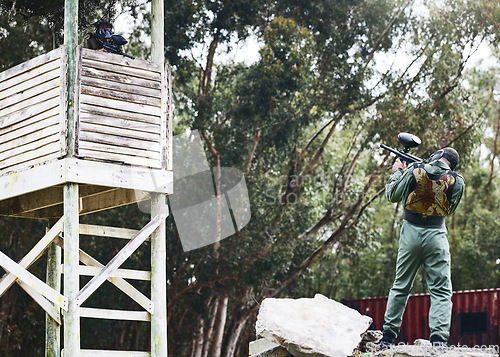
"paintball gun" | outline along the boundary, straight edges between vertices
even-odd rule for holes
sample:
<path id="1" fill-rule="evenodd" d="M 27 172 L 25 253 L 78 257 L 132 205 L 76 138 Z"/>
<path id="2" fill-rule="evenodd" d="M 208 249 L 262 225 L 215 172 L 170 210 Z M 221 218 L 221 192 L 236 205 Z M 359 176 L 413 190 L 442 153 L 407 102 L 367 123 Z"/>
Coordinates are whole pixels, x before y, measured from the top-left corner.
<path id="1" fill-rule="evenodd" d="M 102 45 L 105 50 L 111 53 L 122 55 L 129 58 L 133 59 L 135 58 L 121 51 L 121 46 L 127 43 L 128 42 L 123 36 L 114 34 L 110 36 L 112 37 L 110 42 L 103 42 Z"/>
<path id="2" fill-rule="evenodd" d="M 410 148 L 418 147 L 421 143 L 421 140 L 416 136 L 412 134 L 406 133 L 399 133 L 398 138 L 399 142 L 403 145 L 403 149 L 398 151 L 398 150 L 389 147 L 383 144 L 379 146 L 397 155 L 402 161 L 406 161 L 409 164 L 415 162 L 423 162 L 424 160 L 420 158 L 410 154 L 409 153 Z"/>

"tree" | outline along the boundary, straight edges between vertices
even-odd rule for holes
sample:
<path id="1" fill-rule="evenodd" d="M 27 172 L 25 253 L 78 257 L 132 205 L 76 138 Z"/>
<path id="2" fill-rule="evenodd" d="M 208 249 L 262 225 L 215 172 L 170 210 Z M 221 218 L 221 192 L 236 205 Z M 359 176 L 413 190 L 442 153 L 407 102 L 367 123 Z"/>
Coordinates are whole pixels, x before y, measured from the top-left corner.
<path id="1" fill-rule="evenodd" d="M 189 128 L 201 131 L 217 179 L 220 166 L 234 166 L 245 172 L 252 208 L 252 221 L 240 233 L 217 244 L 186 253 L 182 251 L 172 218 L 168 220 L 168 298 L 169 352 L 176 356 L 247 356 L 246 343 L 253 336 L 252 325 L 261 300 L 273 296 L 299 296 L 320 291 L 333 297 L 357 296 L 386 290 L 392 261 L 396 244 L 397 221 L 398 209 L 383 202 L 383 189 L 391 158 L 377 148 L 379 141 L 394 145 L 398 131 L 409 131 L 421 137 L 424 143 L 415 154 L 424 156 L 445 145 L 453 145 L 461 152 L 464 166 L 473 162 L 473 154 L 481 141 L 477 131 L 484 118 L 482 107 L 471 94 L 471 85 L 464 77 L 464 67 L 481 43 L 498 44 L 498 4 L 493 1 L 466 1 L 450 0 L 417 8 L 412 1 L 360 0 L 347 2 L 326 0 L 301 1 L 291 0 L 265 1 L 243 0 L 233 1 L 184 0 L 165 2 L 166 57 L 173 66 L 177 133 Z M 251 35 L 261 40 L 260 59 L 254 64 L 222 63 L 217 60 L 222 50 Z M 125 218 L 142 219 L 132 210 L 124 209 L 100 215 L 103 223 Z M 122 327 L 119 338 L 146 349 Z M 380 279 L 366 286 L 362 279 L 374 269 Z M 495 202 L 496 193 L 493 179 L 488 206 Z M 1 1 L 2 10 L 10 11 L 14 2 Z M 24 13 L 23 2 L 16 1 L 16 14 Z M 457 228 L 471 225 L 457 217 Z M 472 230 L 467 235 L 479 239 Z M 132 330 L 139 336 L 141 328 Z M 496 227 L 481 225 L 485 230 Z"/>
<path id="2" fill-rule="evenodd" d="M 317 1 L 308 2 L 280 1 L 255 6 L 248 23 L 238 13 L 251 2 L 235 2 L 234 7 L 222 2 L 184 2 L 175 7 L 166 5 L 167 46 L 166 54 L 175 66 L 179 130 L 188 127 L 201 131 L 216 170 L 221 165 L 238 167 L 246 172 L 253 212 L 252 223 L 235 237 L 216 245 L 178 256 L 169 255 L 169 264 L 175 267 L 175 282 L 170 287 L 170 325 L 177 331 L 169 336 L 174 354 L 198 356 L 210 351 L 213 331 L 222 329 L 220 316 L 227 316 L 222 354 L 226 356 L 243 355 L 245 350 L 237 348 L 244 324 L 254 318 L 259 303 L 264 297 L 300 294 L 303 290 L 293 284 L 310 266 L 332 249 L 348 254 L 367 241 L 370 207 L 382 195 L 388 158 L 375 150 L 378 141 L 393 142 L 398 131 L 410 131 L 420 136 L 425 143 L 416 154 L 423 156 L 445 145 L 452 145 L 462 152 L 464 164 L 478 141 L 474 133 L 482 114 L 467 101 L 468 92 L 463 79 L 464 67 L 479 44 L 487 39 L 495 41 L 494 15 L 499 11 L 494 3 L 476 3 L 469 9 L 463 1 L 447 1 L 438 5 L 428 4 L 428 16 L 416 15 L 412 2 L 365 1 L 345 2 Z M 215 49 L 232 38 L 244 38 L 251 31 L 263 41 L 259 61 L 253 65 L 217 65 Z M 378 59 L 395 54 L 408 56 L 404 66 L 399 63 L 381 67 Z M 204 44 L 203 63 L 194 61 L 187 50 L 194 44 Z M 175 343 L 186 330 L 193 336 L 191 343 Z M 229 8 L 238 22 L 223 22 Z M 198 306 L 193 313 L 186 312 L 185 306 Z M 238 25 L 251 24 L 246 30 Z"/>
<path id="3" fill-rule="evenodd" d="M 4 70 L 58 47 L 63 44 L 64 21 L 64 0 L 48 1 L 42 2 L 34 0 L 0 0 L 0 49 L 2 53 L 0 60 L 0 71 Z M 136 15 L 136 10 L 139 6 L 137 0 L 110 0 L 88 1 L 80 0 L 79 5 L 79 43 L 83 43 L 84 38 L 88 32 L 92 32 L 94 23 L 101 20 L 113 21 L 117 13 L 117 5 L 120 4 L 122 8 L 130 8 L 132 16 Z"/>

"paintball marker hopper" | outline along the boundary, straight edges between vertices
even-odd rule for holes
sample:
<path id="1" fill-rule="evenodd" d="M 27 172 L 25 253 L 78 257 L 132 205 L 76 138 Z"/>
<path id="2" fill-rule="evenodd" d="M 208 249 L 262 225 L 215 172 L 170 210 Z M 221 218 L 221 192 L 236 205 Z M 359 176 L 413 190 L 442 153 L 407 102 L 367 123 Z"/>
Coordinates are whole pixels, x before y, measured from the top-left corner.
<path id="1" fill-rule="evenodd" d="M 406 161 L 408 163 L 418 162 L 422 162 L 424 161 L 420 158 L 410 154 L 409 153 L 410 148 L 418 147 L 421 143 L 421 140 L 416 136 L 412 134 L 408 133 L 399 133 L 398 138 L 399 142 L 403 145 L 403 149 L 398 151 L 398 150 L 389 147 L 383 144 L 379 146 L 397 155 L 402 161 Z"/>

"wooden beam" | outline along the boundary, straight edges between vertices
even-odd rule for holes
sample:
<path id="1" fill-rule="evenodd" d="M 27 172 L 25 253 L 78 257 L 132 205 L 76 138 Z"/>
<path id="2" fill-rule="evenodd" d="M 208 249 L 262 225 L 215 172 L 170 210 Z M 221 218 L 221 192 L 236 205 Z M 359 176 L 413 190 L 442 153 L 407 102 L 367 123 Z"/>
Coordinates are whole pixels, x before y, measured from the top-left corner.
<path id="1" fill-rule="evenodd" d="M 59 74 L 58 70 L 61 64 L 57 61 L 52 63 L 53 67 L 51 71 L 45 73 L 39 76 L 25 79 L 20 78 L 16 78 L 20 82 L 9 89 L 0 91 L 2 101 L 2 107 L 6 107 L 12 103 L 18 103 L 41 92 L 45 92 L 47 87 L 54 88 L 58 88 L 59 86 L 58 80 Z"/>
<path id="2" fill-rule="evenodd" d="M 137 235 L 124 246 L 121 251 L 116 254 L 101 272 L 89 281 L 79 292 L 76 298 L 76 302 L 77 306 L 81 306 L 99 286 L 110 277 L 113 272 L 131 256 L 135 251 L 156 229 L 161 223 L 163 223 L 166 217 L 165 213 L 161 212 L 145 226 L 141 230 Z"/>
<path id="3" fill-rule="evenodd" d="M 164 0 L 152 0 L 151 18 L 151 35 L 152 57 L 152 61 L 159 64 L 163 68 L 164 60 L 164 53 L 165 49 L 164 44 Z"/>
<path id="4" fill-rule="evenodd" d="M 97 189 L 93 191 L 97 192 L 80 198 L 79 214 L 81 215 L 90 214 L 96 212 L 142 201 L 149 199 L 149 195 L 145 192 L 133 190 L 114 188 L 102 188 L 102 192 Z M 63 211 L 63 204 L 54 202 L 51 205 L 41 209 L 31 209 L 31 210 L 15 214 L 14 216 L 20 217 L 46 219 L 62 217 Z"/>
<path id="5" fill-rule="evenodd" d="M 163 105 L 165 108 L 162 120 L 162 124 L 166 126 L 164 133 L 163 131 L 164 139 L 163 137 L 165 147 L 163 147 L 165 151 L 163 157 L 166 160 L 165 165 L 166 170 L 172 170 L 173 166 L 173 103 L 172 82 L 171 65 L 166 63 L 164 69 L 165 72 L 163 78 L 163 97 L 164 103 Z"/>
<path id="6" fill-rule="evenodd" d="M 105 226 L 92 225 L 84 224 L 80 224 L 79 228 L 80 230 L 80 235 L 98 236 L 105 237 L 127 239 L 131 239 L 136 236 L 139 230 L 125 228 Z"/>
<path id="7" fill-rule="evenodd" d="M 45 343 L 45 357 L 60 357 L 61 345 L 61 321 L 59 311 L 56 316 L 47 311 L 45 322 L 46 320 Z M 62 252 L 60 247 L 53 242 L 48 248 L 47 255 L 46 284 L 59 292 L 61 291 L 61 262 Z"/>
<path id="8" fill-rule="evenodd" d="M 110 278 L 114 278 L 118 277 L 124 279 L 140 280 L 147 281 L 151 281 L 151 273 L 148 271 L 144 271 L 128 269 L 116 269 L 110 276 Z M 94 276 L 98 275 L 101 271 L 103 267 L 89 266 L 85 266 L 79 265 L 79 274 L 82 276 Z"/>
<path id="9" fill-rule="evenodd" d="M 126 294 L 136 302 L 147 311 L 151 314 L 154 312 L 154 306 L 150 299 L 148 298 L 124 279 L 117 277 L 109 277 L 108 280 L 119 289 Z M 80 249 L 79 252 L 79 259 L 83 264 L 96 267 L 102 268 L 105 266 L 102 264 L 87 253 Z M 54 241 L 54 242 L 64 249 L 64 239 L 60 237 Z"/>
<path id="10" fill-rule="evenodd" d="M 58 185 L 23 195 L 0 201 L 0 215 L 16 216 L 21 217 L 46 218 L 62 217 L 63 193 L 63 186 Z M 80 198 L 89 198 L 101 193 L 114 191 L 118 188 L 99 186 L 82 185 L 79 194 Z M 43 217 L 40 213 L 44 210 L 51 211 L 55 210 L 58 213 L 48 216 Z M 52 210 L 50 209 L 56 206 L 58 207 Z"/>
<path id="11" fill-rule="evenodd" d="M 44 108 L 30 108 L 31 112 L 23 111 L 24 115 L 21 115 L 25 120 L 19 121 L 17 116 L 12 116 L 10 122 L 3 119 L 5 118 L 0 119 L 0 134 L 2 138 L 7 137 L 7 135 L 19 135 L 11 133 L 21 130 L 27 126 L 32 126 L 35 130 L 51 125 L 55 121 L 54 117 L 60 114 L 60 109 L 57 105 L 57 98 L 50 103 L 45 103 Z"/>
<path id="12" fill-rule="evenodd" d="M 80 356 L 83 357 L 151 357 L 151 353 L 147 352 L 133 351 L 126 351 L 106 350 L 81 350 Z"/>
<path id="13" fill-rule="evenodd" d="M 129 112 L 145 114 L 160 117 L 161 115 L 161 110 L 160 106 L 154 106 L 142 104 L 128 102 L 124 102 L 116 99 L 102 98 L 82 93 L 80 96 L 80 103 L 84 103 L 90 105 L 101 106 L 113 109 L 120 108 Z"/>
<path id="14" fill-rule="evenodd" d="M 131 59 L 121 56 L 116 56 L 109 53 L 97 52 L 93 50 L 87 49 L 83 49 L 83 58 L 97 61 L 99 63 L 109 63 L 113 66 L 108 68 L 112 71 L 122 71 L 117 69 L 117 65 L 121 67 L 121 66 L 140 69 L 145 70 L 149 72 L 154 72 L 161 73 L 161 67 L 156 64 L 149 61 L 144 60 L 140 59 Z"/>
<path id="15" fill-rule="evenodd" d="M 151 298 L 155 307 L 155 312 L 151 319 L 151 348 L 153 357 L 167 356 L 167 290 L 166 283 L 167 279 L 166 274 L 167 269 L 166 254 L 166 224 L 164 219 L 154 231 L 151 235 Z M 166 196 L 162 194 L 153 193 L 151 200 L 151 212 L 152 216 L 157 216 L 162 215 L 166 218 L 168 211 L 168 207 L 166 204 Z"/>
<path id="16" fill-rule="evenodd" d="M 151 316 L 148 312 L 144 311 L 134 311 L 114 310 L 94 308 L 90 308 L 80 307 L 80 316 L 85 318 L 106 319 L 118 320 L 137 321 L 151 321 Z"/>
<path id="17" fill-rule="evenodd" d="M 151 324 L 151 357 L 162 357 L 168 355 L 167 348 L 166 303 L 166 227 L 164 219 L 151 236 L 151 280 L 152 300 L 155 305 L 155 313 L 152 317 Z M 166 99 L 169 94 L 167 84 L 165 80 L 168 73 L 165 72 L 164 45 L 164 0 L 152 0 L 152 9 L 151 11 L 152 23 L 151 29 L 152 33 L 151 39 L 152 45 L 152 60 L 162 66 L 163 73 L 162 100 L 162 138 L 161 142 L 162 146 L 162 167 L 166 168 L 170 165 L 169 161 L 170 157 L 167 147 L 167 136 L 169 124 L 167 114 L 168 112 Z M 151 201 L 151 215 L 168 214 L 168 208 L 165 203 L 165 195 L 158 193 L 153 193 Z"/>
<path id="18" fill-rule="evenodd" d="M 152 81 L 148 79 L 142 79 L 138 77 L 134 77 L 128 76 L 122 73 L 115 73 L 95 68 L 84 66 L 82 69 L 82 78 L 105 79 L 112 82 L 121 83 L 140 87 L 139 90 L 143 90 L 141 89 L 144 88 L 156 90 L 160 89 L 160 83 L 156 81 Z M 115 66 L 114 64 L 115 68 L 120 68 Z"/>
<path id="19" fill-rule="evenodd" d="M 61 318 L 60 309 L 58 308 L 48 300 L 41 294 L 36 290 L 29 285 L 20 280 L 15 281 L 37 302 L 58 325 L 61 325 Z"/>
<path id="20" fill-rule="evenodd" d="M 66 89 L 68 84 L 67 81 L 66 69 L 67 67 L 67 46 L 61 46 L 62 55 L 61 53 L 62 59 L 59 71 L 60 75 L 60 90 L 58 111 L 59 113 L 59 120 L 60 142 L 60 158 L 67 156 L 68 152 L 67 133 L 68 127 L 67 120 L 66 105 L 68 100 L 67 95 L 68 94 Z M 57 357 L 59 357 L 60 353 L 60 347 L 57 352 Z"/>
<path id="21" fill-rule="evenodd" d="M 148 87 L 140 86 L 132 84 L 125 82 L 108 80 L 111 78 L 104 78 L 100 76 L 96 78 L 92 76 L 81 76 L 81 84 L 83 85 L 90 86 L 96 88 L 102 88 L 110 90 L 119 91 L 125 93 L 131 93 L 140 94 L 147 97 L 156 97 L 158 98 L 161 94 L 160 90 Z M 150 83 L 150 81 L 146 80 L 145 83 Z"/>
<path id="22" fill-rule="evenodd" d="M 55 238 L 62 232 L 63 228 L 63 219 L 61 218 L 37 243 L 30 251 L 27 255 L 20 260 L 18 265 L 22 268 L 25 269 L 29 268 L 44 252 Z M 17 278 L 16 274 L 5 274 L 0 281 L 0 297 L 13 285 Z"/>
<path id="23" fill-rule="evenodd" d="M 149 199 L 149 195 L 148 193 L 136 190 L 124 189 L 117 189 L 115 190 L 96 194 L 91 197 L 84 197 L 82 200 L 82 207 L 80 214 L 87 214 L 97 212 L 103 210 L 143 201 Z"/>
<path id="24" fill-rule="evenodd" d="M 62 187 L 56 186 L 23 195 L 0 201 L 0 215 L 18 216 L 28 212 L 49 207 L 57 204 L 61 204 L 63 201 Z"/>
<path id="25" fill-rule="evenodd" d="M 132 166 L 78 159 L 66 159 L 67 166 L 66 177 L 67 181 L 105 186 L 113 187 L 126 188 L 151 192 L 173 193 L 173 173 L 163 170 Z M 113 175 L 108 174 L 113 171 Z"/>
<path id="26" fill-rule="evenodd" d="M 46 72 L 51 69 L 44 68 L 43 65 L 47 64 L 60 58 L 61 56 L 61 49 L 57 49 L 47 53 L 34 58 L 16 66 L 6 70 L 0 73 L 0 83 L 2 83 L 2 88 L 5 89 L 9 88 L 15 84 L 19 83 L 19 78 L 14 78 L 21 74 L 25 75 L 27 77 L 34 77 Z"/>
<path id="27" fill-rule="evenodd" d="M 67 183 L 64 187 L 64 239 L 65 243 L 64 256 L 64 294 L 68 301 L 68 310 L 64 316 L 64 335 L 65 357 L 78 357 L 80 350 L 80 327 L 79 306 L 76 302 L 76 298 L 79 290 L 79 231 L 79 203 L 78 184 L 72 183 Z"/>
<path id="28" fill-rule="evenodd" d="M 69 145 L 73 144 L 75 132 L 74 133 L 75 124 L 78 119 L 78 114 L 75 108 L 77 103 L 75 100 L 75 89 L 77 82 L 77 57 L 78 35 L 78 0 L 65 0 L 65 5 L 64 36 L 64 44 L 67 50 L 67 100 L 65 104 L 67 111 L 67 118 L 66 122 L 67 126 L 67 139 L 66 143 Z M 73 153 L 73 150 L 67 150 L 66 157 L 70 157 Z M 75 352 L 70 352 L 71 357 Z"/>
<path id="29" fill-rule="evenodd" d="M 35 166 L 26 170 L 20 170 L 7 175 L 0 176 L 0 201 L 53 186 L 64 183 L 65 177 L 65 166 L 63 160 L 58 160 L 56 161 L 39 166 Z"/>
<path id="30" fill-rule="evenodd" d="M 68 299 L 62 295 L 58 292 L 51 288 L 42 281 L 15 262 L 2 252 L 0 250 L 0 265 L 3 269 L 7 271 L 16 278 L 27 284 L 53 303 L 59 308 L 61 308 L 64 310 L 68 310 Z"/>
<path id="31" fill-rule="evenodd" d="M 160 127 L 157 123 L 153 121 L 153 123 L 141 120 L 139 120 L 143 118 L 139 118 L 135 120 L 133 119 L 115 116 L 111 115 L 114 113 L 102 113 L 97 111 L 93 113 L 81 112 L 80 117 L 81 122 L 90 123 L 108 126 L 115 127 L 127 128 L 131 130 L 138 131 L 147 132 L 156 134 L 160 134 Z"/>
<path id="32" fill-rule="evenodd" d="M 72 182 L 89 185 L 131 189 L 150 192 L 173 193 L 173 176 L 172 171 L 139 167 L 71 158 L 64 158 L 24 169 L 20 169 L 10 174 L 0 176 L 0 201 L 57 185 L 61 185 L 67 182 Z M 112 176 L 108 172 L 113 172 Z"/>
<path id="33" fill-rule="evenodd" d="M 121 56 L 115 56 L 109 54 L 86 50 L 85 52 L 83 64 L 88 67 L 100 69 L 108 72 L 112 72 L 124 74 L 130 77 L 137 77 L 152 81 L 161 81 L 159 74 L 162 70 L 153 63 L 145 61 L 132 61 L 141 64 L 147 68 L 140 68 L 128 66 L 125 64 L 133 62 Z M 88 58 L 93 54 L 94 59 Z M 156 71 L 152 70 L 156 68 Z"/>

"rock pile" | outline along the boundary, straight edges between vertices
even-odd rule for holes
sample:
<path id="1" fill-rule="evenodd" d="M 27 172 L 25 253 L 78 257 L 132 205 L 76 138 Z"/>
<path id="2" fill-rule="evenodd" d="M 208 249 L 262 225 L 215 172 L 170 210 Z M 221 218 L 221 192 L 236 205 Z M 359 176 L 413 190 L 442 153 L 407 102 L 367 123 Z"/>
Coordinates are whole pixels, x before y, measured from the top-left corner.
<path id="1" fill-rule="evenodd" d="M 256 325 L 256 333 L 260 336 L 283 347 L 295 357 L 307 357 L 311 356 L 322 357 L 345 357 L 353 354 L 361 340 L 361 334 L 367 330 L 373 320 L 369 317 L 361 315 L 355 310 L 322 295 L 318 294 L 312 299 L 308 298 L 296 299 L 265 299 L 260 308 Z"/>
<path id="2" fill-rule="evenodd" d="M 351 356 L 366 357 L 498 357 L 498 351 L 493 348 L 482 349 L 462 347 L 433 347 L 427 340 L 418 340 L 412 345 L 399 345 L 383 351 L 377 350 L 377 343 L 383 335 L 380 331 L 373 331 L 368 329 L 372 321 L 371 317 L 361 315 L 355 310 L 322 295 L 318 294 L 314 298 L 288 299 L 265 299 L 260 308 L 256 325 L 256 335 L 264 338 L 251 342 L 249 348 L 251 357 L 347 357 Z"/>

